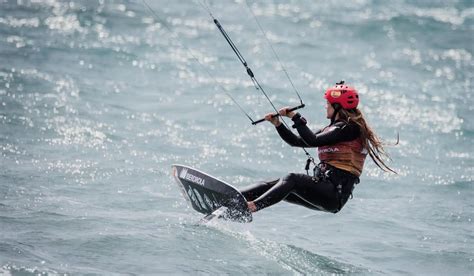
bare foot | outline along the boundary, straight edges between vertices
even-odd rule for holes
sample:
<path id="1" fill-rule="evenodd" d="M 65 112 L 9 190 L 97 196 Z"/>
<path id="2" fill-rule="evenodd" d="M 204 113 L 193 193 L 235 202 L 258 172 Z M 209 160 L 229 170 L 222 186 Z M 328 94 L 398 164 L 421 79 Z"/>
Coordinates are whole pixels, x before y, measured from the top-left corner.
<path id="1" fill-rule="evenodd" d="M 252 212 L 256 212 L 257 210 L 257 208 L 254 202 L 252 201 L 248 201 L 250 202 L 247 202 L 248 209 Z"/>

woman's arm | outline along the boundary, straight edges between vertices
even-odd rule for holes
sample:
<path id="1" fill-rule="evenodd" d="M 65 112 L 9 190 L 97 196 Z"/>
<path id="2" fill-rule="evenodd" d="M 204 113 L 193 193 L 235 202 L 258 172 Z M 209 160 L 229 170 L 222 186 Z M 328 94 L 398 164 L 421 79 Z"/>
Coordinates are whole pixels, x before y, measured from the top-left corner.
<path id="1" fill-rule="evenodd" d="M 265 120 L 266 120 L 272 123 L 276 128 L 281 138 L 291 146 L 300 147 L 308 147 L 302 138 L 296 135 L 283 124 L 280 121 L 278 116 L 273 117 L 275 116 L 271 113 L 269 113 L 265 115 Z M 283 108 L 279 111 L 282 112 Z"/>
<path id="2" fill-rule="evenodd" d="M 298 147 L 308 147 L 308 146 L 302 138 L 296 135 L 283 124 L 279 124 L 281 125 L 276 126 L 277 131 L 281 138 L 287 143 L 291 146 Z"/>
<path id="3" fill-rule="evenodd" d="M 321 131 L 314 133 L 307 127 L 305 119 L 301 115 L 297 113 L 292 119 L 294 123 L 294 128 L 296 128 L 301 138 L 308 146 L 315 147 L 334 144 L 339 142 L 352 141 L 360 136 L 360 131 L 359 127 L 355 124 L 349 124 L 341 121 L 329 126 L 327 130 L 323 132 Z"/>

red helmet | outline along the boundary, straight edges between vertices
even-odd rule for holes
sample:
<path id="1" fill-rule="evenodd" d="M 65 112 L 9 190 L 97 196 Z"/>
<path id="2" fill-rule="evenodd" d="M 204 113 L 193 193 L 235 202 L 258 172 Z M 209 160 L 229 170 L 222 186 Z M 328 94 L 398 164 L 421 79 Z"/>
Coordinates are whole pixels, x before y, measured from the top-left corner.
<path id="1" fill-rule="evenodd" d="M 359 97 L 357 92 L 354 87 L 348 86 L 344 84 L 344 81 L 341 81 L 334 86 L 326 90 L 324 97 L 326 99 L 332 104 L 336 103 L 341 105 L 343 109 L 349 110 L 357 107 L 359 102 Z"/>

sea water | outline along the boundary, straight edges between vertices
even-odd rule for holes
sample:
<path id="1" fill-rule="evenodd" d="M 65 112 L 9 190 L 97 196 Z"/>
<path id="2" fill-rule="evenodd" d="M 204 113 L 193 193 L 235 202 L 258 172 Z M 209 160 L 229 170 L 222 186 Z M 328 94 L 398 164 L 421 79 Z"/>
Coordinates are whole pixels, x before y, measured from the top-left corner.
<path id="1" fill-rule="evenodd" d="M 472 275 L 474 268 L 474 189 L 474 97 L 473 93 L 474 61 L 474 5 L 470 0 L 426 1 L 417 0 L 297 1 L 111 1 L 1 0 L 0 11 L 0 274 L 13 275 L 147 275 L 246 275 L 341 275 Z M 295 106 L 300 103 L 285 73 L 285 68 L 307 107 L 300 111 L 314 130 L 329 124 L 325 116 L 323 92 L 341 79 L 359 89 L 362 109 L 374 130 L 386 142 L 392 161 L 388 163 L 399 174 L 383 173 L 369 159 L 352 198 L 339 214 L 317 212 L 283 202 L 256 213 L 251 225 L 212 220 L 208 225 L 197 224 L 203 216 L 190 209 L 171 175 L 172 163 L 190 165 L 241 188 L 261 180 L 281 177 L 290 172 L 304 173 L 305 153 L 284 143 L 269 122 L 253 126 L 226 93 L 230 94 L 254 120 L 273 110 L 260 91 L 256 89 L 237 58 L 212 21 L 206 6 L 220 21 L 276 107 Z M 263 27 L 263 35 L 252 13 Z M 315 149 L 308 149 L 315 158 Z"/>

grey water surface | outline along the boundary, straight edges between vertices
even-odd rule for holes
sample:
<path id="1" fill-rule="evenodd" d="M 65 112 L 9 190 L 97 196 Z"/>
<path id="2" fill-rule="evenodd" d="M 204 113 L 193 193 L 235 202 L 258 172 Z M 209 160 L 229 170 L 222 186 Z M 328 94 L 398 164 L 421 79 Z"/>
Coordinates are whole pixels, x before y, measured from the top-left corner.
<path id="1" fill-rule="evenodd" d="M 468 0 L 424 1 L 420 0 L 294 1 L 114 1 L 0 0 L 0 274 L 9 275 L 301 275 L 472 275 L 474 268 L 474 150 L 474 58 L 474 4 Z M 218 18 L 277 107 L 297 105 L 299 101 L 252 14 L 256 17 L 307 106 L 301 112 L 314 130 L 327 124 L 322 96 L 326 88 L 343 79 L 360 90 L 361 108 L 374 130 L 390 145 L 400 136 L 399 145 L 386 147 L 393 160 L 389 163 L 399 174 L 382 173 L 369 159 L 353 198 L 336 216 L 282 203 L 256 213 L 253 222 L 246 225 L 213 220 L 209 225 L 197 224 L 202 216 L 189 208 L 171 174 L 171 163 L 187 164 L 220 178 L 239 188 L 258 181 L 283 176 L 291 171 L 304 173 L 305 153 L 284 143 L 268 122 L 254 127 L 225 93 L 229 93 L 255 119 L 273 110 L 264 97 L 254 87 L 243 67 L 213 23 L 203 4 Z"/>

